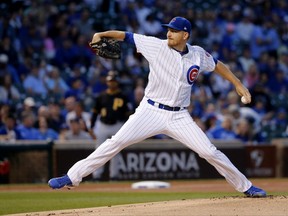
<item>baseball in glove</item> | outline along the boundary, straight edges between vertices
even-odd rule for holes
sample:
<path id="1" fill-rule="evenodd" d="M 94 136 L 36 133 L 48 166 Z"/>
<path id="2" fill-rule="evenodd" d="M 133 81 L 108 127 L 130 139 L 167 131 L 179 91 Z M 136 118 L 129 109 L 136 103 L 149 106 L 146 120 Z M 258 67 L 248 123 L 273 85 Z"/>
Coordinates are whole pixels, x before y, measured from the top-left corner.
<path id="1" fill-rule="evenodd" d="M 101 38 L 101 40 L 97 42 L 94 43 L 90 42 L 89 45 L 91 48 L 95 53 L 97 55 L 104 58 L 111 59 L 119 59 L 121 56 L 121 50 L 119 41 L 109 38 Z"/>

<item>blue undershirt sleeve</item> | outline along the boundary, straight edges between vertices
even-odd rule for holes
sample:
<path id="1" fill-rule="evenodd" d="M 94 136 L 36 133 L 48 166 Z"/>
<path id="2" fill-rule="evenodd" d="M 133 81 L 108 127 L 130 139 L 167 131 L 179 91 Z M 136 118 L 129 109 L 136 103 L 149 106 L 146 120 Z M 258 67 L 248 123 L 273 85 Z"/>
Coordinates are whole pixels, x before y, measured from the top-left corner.
<path id="1" fill-rule="evenodd" d="M 125 36 L 124 41 L 125 42 L 132 44 L 136 45 L 135 44 L 133 33 L 129 32 L 125 32 Z"/>

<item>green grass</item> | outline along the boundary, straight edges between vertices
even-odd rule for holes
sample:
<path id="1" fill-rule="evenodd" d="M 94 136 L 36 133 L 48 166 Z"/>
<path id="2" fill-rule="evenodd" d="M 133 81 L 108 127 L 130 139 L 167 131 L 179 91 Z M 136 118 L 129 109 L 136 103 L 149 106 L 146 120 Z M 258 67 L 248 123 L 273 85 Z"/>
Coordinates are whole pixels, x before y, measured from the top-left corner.
<path id="1" fill-rule="evenodd" d="M 237 193 L 212 193 L 172 192 L 101 192 L 79 192 L 69 191 L 65 192 L 61 191 L 55 191 L 51 192 L 0 192 L 0 215 L 9 214 L 33 212 L 68 209 L 83 208 L 127 204 L 149 202 L 162 201 L 175 200 L 188 199 L 205 198 L 240 195 Z"/>

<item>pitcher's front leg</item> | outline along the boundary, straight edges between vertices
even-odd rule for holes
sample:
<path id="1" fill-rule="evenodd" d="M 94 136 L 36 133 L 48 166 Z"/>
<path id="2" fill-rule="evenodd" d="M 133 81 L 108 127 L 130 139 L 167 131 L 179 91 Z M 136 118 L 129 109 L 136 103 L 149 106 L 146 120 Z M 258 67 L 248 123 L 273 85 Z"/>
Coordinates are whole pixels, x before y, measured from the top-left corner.
<path id="1" fill-rule="evenodd" d="M 82 179 L 87 176 L 98 168 L 102 166 L 124 148 L 128 146 L 141 141 L 147 138 L 162 132 L 165 126 L 165 114 L 162 119 L 162 114 L 159 115 L 159 110 L 149 105 L 144 104 L 144 106 L 137 110 L 135 114 L 133 114 L 117 133 L 109 139 L 108 139 L 86 158 L 77 162 L 68 172 L 68 175 L 71 180 L 74 186 L 78 186 Z"/>
<path id="2" fill-rule="evenodd" d="M 67 173 L 72 182 L 74 186 L 78 186 L 82 179 L 101 167 L 115 155 L 124 148 L 124 146 L 119 144 L 120 142 L 116 140 L 113 138 L 109 139 L 108 139 L 103 143 L 93 152 L 86 158 L 79 161 L 72 166 Z"/>

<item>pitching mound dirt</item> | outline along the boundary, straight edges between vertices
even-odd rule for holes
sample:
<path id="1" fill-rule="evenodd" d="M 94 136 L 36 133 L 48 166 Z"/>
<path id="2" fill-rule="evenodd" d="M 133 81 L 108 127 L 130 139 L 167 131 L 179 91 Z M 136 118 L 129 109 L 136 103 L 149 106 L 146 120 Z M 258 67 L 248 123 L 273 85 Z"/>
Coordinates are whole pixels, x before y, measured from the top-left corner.
<path id="1" fill-rule="evenodd" d="M 81 209 L 66 210 L 25 214 L 17 214 L 17 216 L 70 216 L 90 216 L 94 215 L 101 216 L 272 216 L 283 216 L 288 215 L 287 201 L 288 201 L 286 196 L 269 196 L 265 198 L 228 197 L 224 198 L 201 199 L 191 200 L 168 201 L 162 202 L 154 202 L 150 203 L 104 207 Z"/>

